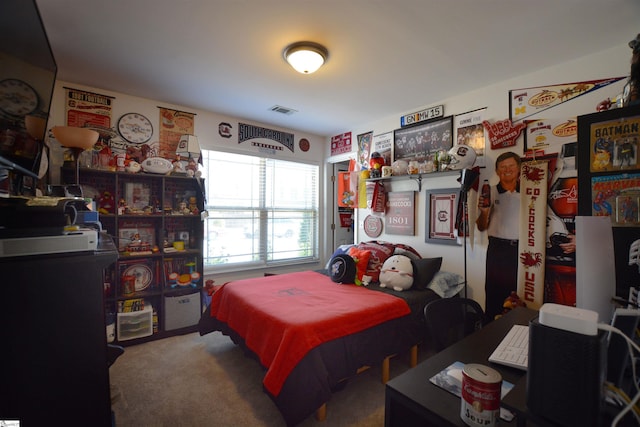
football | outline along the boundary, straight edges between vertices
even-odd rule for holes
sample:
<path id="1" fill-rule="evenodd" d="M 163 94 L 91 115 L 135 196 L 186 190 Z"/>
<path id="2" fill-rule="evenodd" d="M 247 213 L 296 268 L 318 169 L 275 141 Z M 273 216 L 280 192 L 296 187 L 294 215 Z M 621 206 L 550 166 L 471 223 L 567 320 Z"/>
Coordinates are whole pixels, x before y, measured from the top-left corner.
<path id="1" fill-rule="evenodd" d="M 168 160 L 164 158 L 158 157 L 151 157 L 146 159 L 141 163 L 142 169 L 146 172 L 158 174 L 166 174 L 172 171 L 173 167 L 172 163 Z"/>

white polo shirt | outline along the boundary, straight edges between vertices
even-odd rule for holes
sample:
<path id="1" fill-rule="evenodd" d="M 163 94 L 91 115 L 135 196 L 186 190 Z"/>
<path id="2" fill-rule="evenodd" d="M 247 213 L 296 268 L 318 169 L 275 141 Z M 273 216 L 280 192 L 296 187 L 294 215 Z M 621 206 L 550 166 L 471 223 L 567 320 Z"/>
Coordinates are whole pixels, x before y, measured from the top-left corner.
<path id="1" fill-rule="evenodd" d="M 516 240 L 519 238 L 520 216 L 520 195 L 519 188 L 515 191 L 510 192 L 503 189 L 499 182 L 496 186 L 491 186 L 491 193 L 492 209 L 490 215 L 490 220 L 487 232 L 489 236 L 494 237 L 511 240 Z"/>

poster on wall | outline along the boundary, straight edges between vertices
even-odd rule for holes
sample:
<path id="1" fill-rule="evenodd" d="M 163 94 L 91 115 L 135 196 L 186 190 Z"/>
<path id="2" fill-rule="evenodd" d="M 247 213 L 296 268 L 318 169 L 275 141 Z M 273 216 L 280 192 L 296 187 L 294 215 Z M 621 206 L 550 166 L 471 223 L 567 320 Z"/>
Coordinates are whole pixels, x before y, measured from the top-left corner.
<path id="1" fill-rule="evenodd" d="M 626 78 L 626 77 L 611 78 L 545 86 L 533 87 L 509 90 L 510 112 L 510 117 L 512 121 L 519 121 L 560 104 L 566 102 L 614 83 Z"/>
<path id="2" fill-rule="evenodd" d="M 112 104 L 114 97 L 99 94 L 65 87 L 66 91 L 65 105 L 66 111 L 66 125 L 76 127 L 95 127 L 109 129 L 111 126 Z"/>
<path id="3" fill-rule="evenodd" d="M 592 216 L 610 216 L 613 225 L 618 226 L 636 226 L 640 225 L 638 210 L 640 193 L 640 174 L 636 173 L 628 174 L 620 174 L 596 176 L 591 178 L 591 182 Z"/>
<path id="4" fill-rule="evenodd" d="M 372 139 L 373 131 L 357 135 L 358 152 L 357 156 L 360 169 L 369 169 L 369 160 L 371 152 Z"/>
<path id="5" fill-rule="evenodd" d="M 385 216 L 385 228 L 387 234 L 413 236 L 415 233 L 415 191 L 405 191 L 403 192 L 391 192 L 387 193 L 387 210 Z"/>
<path id="6" fill-rule="evenodd" d="M 372 147 L 370 151 L 379 153 L 383 157 L 385 165 L 392 165 L 392 160 L 393 132 L 391 131 L 382 134 L 374 135 L 372 141 Z"/>
<path id="7" fill-rule="evenodd" d="M 454 116 L 454 124 L 456 135 L 456 144 L 465 145 L 472 147 L 477 156 L 474 166 L 485 167 L 485 132 L 483 124 L 486 108 L 480 109 Z"/>
<path id="8" fill-rule="evenodd" d="M 637 152 L 640 139 L 640 115 L 636 115 L 617 119 L 599 122 L 595 122 L 590 125 L 590 133 L 589 138 L 590 144 L 590 158 L 589 160 L 590 172 L 599 172 L 622 171 L 632 169 L 638 169 L 640 166 L 638 162 L 639 157 Z"/>
<path id="9" fill-rule="evenodd" d="M 394 130 L 394 149 L 393 147 L 394 160 L 409 160 L 424 161 L 430 156 L 442 150 L 447 152 L 453 145 L 453 116 L 431 120 L 407 127 Z"/>
<path id="10" fill-rule="evenodd" d="M 337 155 L 339 154 L 350 153 L 352 150 L 351 132 L 348 132 L 341 134 L 331 137 L 331 156 Z"/>
<path id="11" fill-rule="evenodd" d="M 577 141 L 577 117 L 562 119 L 541 119 L 526 121 L 526 125 L 524 143 L 524 151 L 525 155 L 534 154 L 543 154 L 560 153 L 565 144 Z"/>
<path id="12" fill-rule="evenodd" d="M 168 159 L 174 159 L 176 156 L 176 150 L 181 136 L 187 134 L 194 135 L 194 120 L 195 114 L 161 107 L 158 107 L 160 119 L 159 134 L 159 156 Z"/>

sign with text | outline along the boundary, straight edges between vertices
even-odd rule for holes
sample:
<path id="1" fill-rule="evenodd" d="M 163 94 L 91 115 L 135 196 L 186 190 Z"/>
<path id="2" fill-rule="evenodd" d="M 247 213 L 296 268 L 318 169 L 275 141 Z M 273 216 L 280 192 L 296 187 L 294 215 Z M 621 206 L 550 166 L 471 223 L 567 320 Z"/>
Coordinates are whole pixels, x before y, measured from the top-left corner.
<path id="1" fill-rule="evenodd" d="M 351 132 L 348 132 L 341 134 L 331 137 L 331 156 L 346 153 L 350 153 L 352 150 L 352 141 Z"/>
<path id="2" fill-rule="evenodd" d="M 440 105 L 432 107 L 406 115 L 401 117 L 400 122 L 401 127 L 417 123 L 423 121 L 441 117 L 445 116 L 444 115 L 444 105 Z"/>
<path id="3" fill-rule="evenodd" d="M 406 191 L 404 192 L 389 192 L 387 195 L 387 209 L 385 217 L 385 225 L 386 233 L 388 234 L 413 236 L 415 233 L 415 191 Z"/>

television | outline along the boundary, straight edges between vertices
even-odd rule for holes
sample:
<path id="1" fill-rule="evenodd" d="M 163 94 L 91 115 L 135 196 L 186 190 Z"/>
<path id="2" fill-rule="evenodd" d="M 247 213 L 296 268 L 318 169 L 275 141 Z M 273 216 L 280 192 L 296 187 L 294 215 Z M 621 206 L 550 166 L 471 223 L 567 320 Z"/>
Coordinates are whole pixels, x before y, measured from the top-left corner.
<path id="1" fill-rule="evenodd" d="M 34 195 L 39 180 L 45 181 L 47 169 L 45 137 L 50 107 L 57 71 L 57 67 L 41 17 L 35 0 L 1 0 L 0 6 L 0 195 Z"/>

